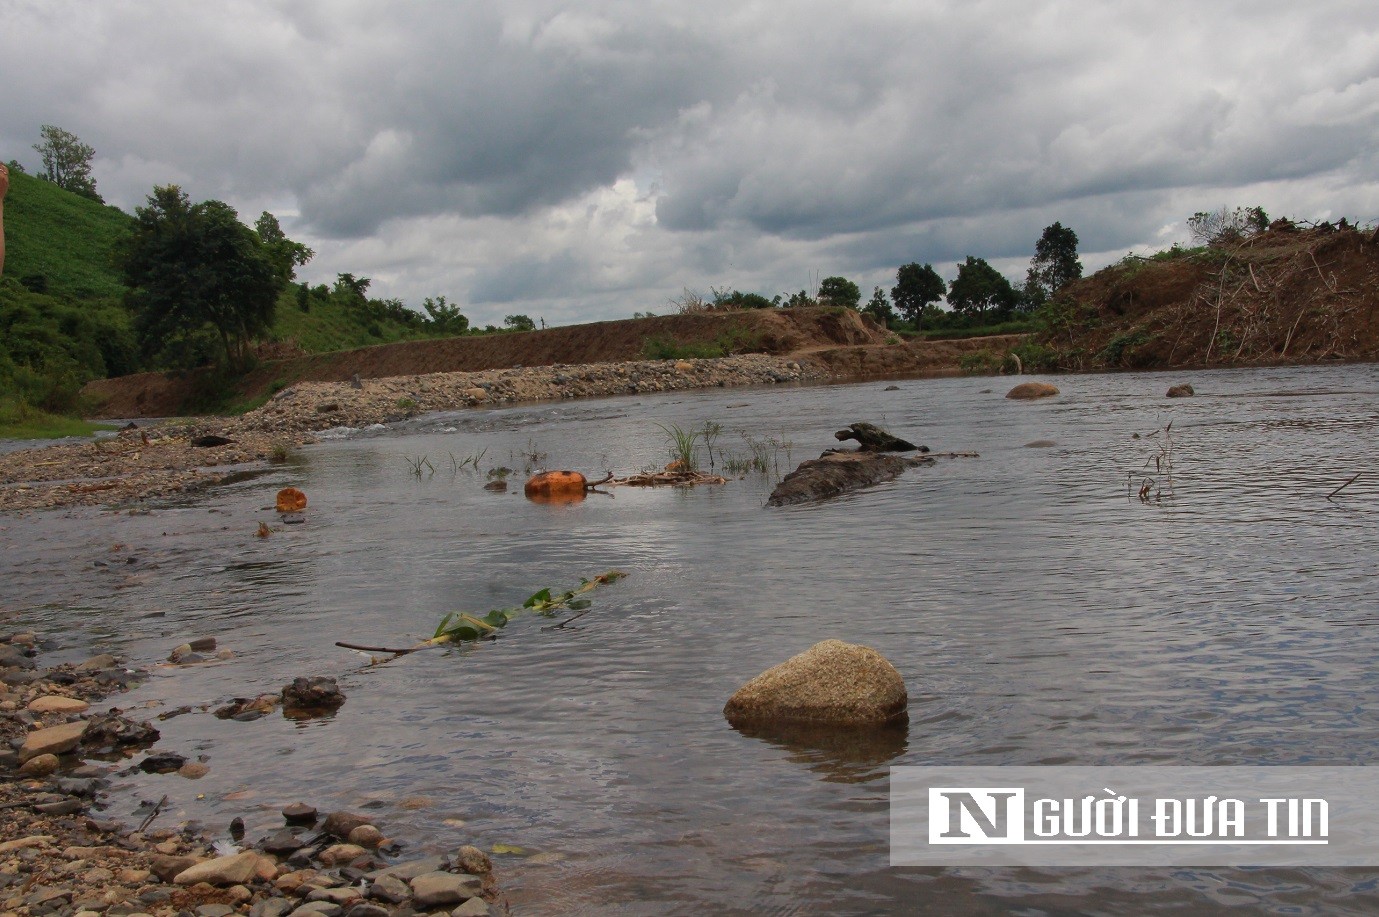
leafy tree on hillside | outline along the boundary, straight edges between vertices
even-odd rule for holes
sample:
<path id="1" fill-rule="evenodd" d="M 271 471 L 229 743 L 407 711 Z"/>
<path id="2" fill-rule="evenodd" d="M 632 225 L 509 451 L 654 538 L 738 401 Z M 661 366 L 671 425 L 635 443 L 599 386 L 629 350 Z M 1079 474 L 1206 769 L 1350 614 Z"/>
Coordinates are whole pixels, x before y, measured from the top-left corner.
<path id="1" fill-rule="evenodd" d="M 711 287 L 713 298 L 713 308 L 725 310 L 732 309 L 756 309 L 771 308 L 777 305 L 780 297 L 773 301 L 758 293 L 746 293 L 736 290 L 729 291 L 716 289 Z"/>
<path id="2" fill-rule="evenodd" d="M 454 335 L 464 334 L 469 328 L 469 319 L 461 313 L 458 305 L 448 303 L 445 296 L 441 295 L 434 298 L 428 297 L 423 301 L 423 307 L 429 318 L 431 329 L 440 333 Z"/>
<path id="3" fill-rule="evenodd" d="M 95 180 L 91 175 L 91 161 L 94 156 L 94 148 L 81 142 L 76 135 L 52 125 L 43 125 L 41 129 L 42 143 L 33 145 L 33 149 L 41 154 L 43 161 L 43 171 L 41 177 L 69 191 L 100 202 L 104 201 L 97 192 Z"/>
<path id="4" fill-rule="evenodd" d="M 862 308 L 863 314 L 870 316 L 883 327 L 889 327 L 891 323 L 896 317 L 895 313 L 882 287 L 876 286 L 873 294 L 867 305 Z"/>
<path id="5" fill-rule="evenodd" d="M 948 290 L 948 301 L 959 314 L 982 321 L 1001 318 L 1009 314 L 1019 302 L 1019 295 L 1007 279 L 984 259 L 968 256 L 959 267 L 958 274 Z"/>
<path id="6" fill-rule="evenodd" d="M 505 316 L 504 323 L 506 328 L 512 331 L 533 331 L 536 327 L 535 322 L 529 317 L 523 314 Z"/>
<path id="7" fill-rule="evenodd" d="M 336 296 L 348 299 L 356 299 L 361 302 L 367 299 L 366 293 L 371 284 L 371 279 L 361 277 L 357 278 L 351 273 L 342 273 L 338 275 L 332 291 Z"/>
<path id="8" fill-rule="evenodd" d="M 909 263 L 900 267 L 897 272 L 897 285 L 891 289 L 891 296 L 898 311 L 919 328 L 925 307 L 940 300 L 947 292 L 946 284 L 930 264 Z"/>
<path id="9" fill-rule="evenodd" d="M 266 252 L 273 261 L 283 279 L 284 284 L 294 281 L 296 269 L 308 263 L 314 255 L 314 251 L 303 244 L 294 241 L 286 237 L 276 217 L 265 210 L 255 223 L 255 229 L 264 245 Z"/>
<path id="10" fill-rule="evenodd" d="M 116 261 L 130 289 L 126 299 L 135 316 L 136 332 L 146 353 L 167 352 L 169 343 L 196 336 L 208 328 L 219 338 L 227 364 L 236 370 L 248 367 L 249 343 L 271 327 L 278 296 L 287 285 L 257 232 L 240 222 L 234 208 L 215 200 L 194 204 L 178 186 L 157 186 L 144 207 L 135 208 L 136 224 L 131 234 L 116 246 Z"/>
<path id="11" fill-rule="evenodd" d="M 1043 234 L 1036 244 L 1034 256 L 1027 274 L 1024 290 L 1026 303 L 1031 309 L 1050 299 L 1063 285 L 1082 277 L 1082 266 L 1077 254 L 1078 238 L 1074 231 L 1056 222 L 1044 229 Z"/>
<path id="12" fill-rule="evenodd" d="M 835 306 L 842 306 L 853 309 L 857 309 L 860 301 L 860 290 L 857 284 L 839 276 L 827 277 L 820 283 L 818 297 L 821 302 Z"/>

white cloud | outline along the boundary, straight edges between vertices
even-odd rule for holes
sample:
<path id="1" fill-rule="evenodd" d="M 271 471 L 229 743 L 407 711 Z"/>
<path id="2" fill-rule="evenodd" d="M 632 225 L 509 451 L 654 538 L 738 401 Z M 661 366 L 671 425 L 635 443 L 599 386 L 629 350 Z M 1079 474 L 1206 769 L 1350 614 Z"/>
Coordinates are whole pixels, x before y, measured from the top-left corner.
<path id="1" fill-rule="evenodd" d="M 343 271 L 374 277 L 372 292 L 413 302 L 440 292 L 464 304 L 479 324 L 519 311 L 562 323 L 658 310 L 684 287 L 787 292 L 834 273 L 888 288 L 898 264 L 918 260 L 948 268 L 968 254 L 985 256 L 1017 278 L 1042 227 L 1056 219 L 1078 230 L 1088 263 L 1173 239 L 1163 232 L 1197 209 L 1256 202 L 1277 215 L 1379 217 L 1379 24 L 1366 5 L 1347 2 L 1028 4 L 1011 1 L 888 3 L 644 2 L 332 3 L 23 2 L 0 2 L 1 158 L 33 163 L 39 124 L 55 122 L 95 146 L 98 187 L 109 201 L 131 210 L 157 183 L 181 183 L 194 198 L 220 197 L 250 218 L 268 208 L 319 255 L 305 274 L 318 281 Z"/>

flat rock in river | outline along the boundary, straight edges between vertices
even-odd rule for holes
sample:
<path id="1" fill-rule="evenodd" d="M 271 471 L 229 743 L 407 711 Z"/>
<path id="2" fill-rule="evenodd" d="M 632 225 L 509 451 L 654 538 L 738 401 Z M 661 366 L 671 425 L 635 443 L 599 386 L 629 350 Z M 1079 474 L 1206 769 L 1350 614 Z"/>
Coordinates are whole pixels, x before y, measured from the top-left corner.
<path id="1" fill-rule="evenodd" d="M 859 452 L 827 452 L 818 459 L 808 460 L 783 478 L 774 490 L 767 502 L 767 506 L 781 506 L 820 500 L 894 479 L 907 469 L 918 465 L 931 463 L 933 459 L 909 457 L 889 453 Z"/>

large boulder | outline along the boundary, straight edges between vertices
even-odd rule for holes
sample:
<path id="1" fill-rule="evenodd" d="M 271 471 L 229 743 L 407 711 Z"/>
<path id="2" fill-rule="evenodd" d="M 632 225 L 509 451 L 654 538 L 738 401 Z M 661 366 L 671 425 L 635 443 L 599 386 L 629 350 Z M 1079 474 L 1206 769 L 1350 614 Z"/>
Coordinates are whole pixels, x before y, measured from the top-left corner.
<path id="1" fill-rule="evenodd" d="M 885 452 L 834 452 L 826 453 L 818 459 L 807 460 L 783 478 L 773 491 L 767 502 L 767 506 L 781 506 L 820 500 L 894 479 L 910 467 L 933 462 L 932 458 L 905 457 Z"/>
<path id="2" fill-rule="evenodd" d="M 723 715 L 736 727 L 775 722 L 808 722 L 853 727 L 882 725 L 907 718 L 908 695 L 901 675 L 881 654 L 870 648 L 830 638 L 753 678 L 732 695 L 725 706 Z"/>
<path id="3" fill-rule="evenodd" d="M 1010 390 L 1005 397 L 1009 399 L 1024 400 L 1034 400 L 1059 395 L 1059 389 L 1051 384 L 1042 382 L 1025 382 L 1017 385 Z"/>
<path id="4" fill-rule="evenodd" d="M 1192 385 L 1187 383 L 1183 383 L 1171 386 L 1167 391 L 1166 397 L 1172 398 L 1191 397 L 1195 396 L 1195 391 Z"/>

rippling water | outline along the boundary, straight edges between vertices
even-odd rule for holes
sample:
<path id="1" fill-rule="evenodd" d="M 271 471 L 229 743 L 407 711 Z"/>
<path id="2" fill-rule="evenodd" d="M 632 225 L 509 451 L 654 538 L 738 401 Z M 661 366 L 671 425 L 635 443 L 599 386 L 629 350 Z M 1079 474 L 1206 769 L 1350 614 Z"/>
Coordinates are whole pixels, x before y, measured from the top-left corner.
<path id="1" fill-rule="evenodd" d="M 150 665 L 186 638 L 213 634 L 237 656 L 227 664 L 160 669 L 121 706 L 206 705 L 277 689 L 296 674 L 335 674 L 350 699 L 334 718 L 298 723 L 275 717 L 235 724 L 198 711 L 164 721 L 161 748 L 207 759 L 206 778 L 142 777 L 113 807 L 129 818 L 139 797 L 171 796 L 168 817 L 220 826 L 239 813 L 262 835 L 287 801 L 372 811 L 412 852 L 514 843 L 529 855 L 497 857 L 504 889 L 517 912 L 972 913 L 1210 913 L 1230 907 L 1277 913 L 1371 913 L 1379 904 L 1379 870 L 889 869 L 887 768 L 923 764 L 1369 764 L 1379 757 L 1379 672 L 1366 628 L 1379 622 L 1372 572 L 1379 549 L 1379 475 L 1364 475 L 1330 501 L 1325 497 L 1369 463 L 1379 427 L 1379 367 L 1193 372 L 1198 398 L 1163 399 L 1172 377 L 1143 374 L 1057 378 L 1064 395 L 1042 404 L 1005 401 L 1008 380 L 960 379 L 670 395 L 434 415 L 393 431 L 322 442 L 281 470 L 148 515 L 78 512 L 0 518 L 5 618 L 60 637 L 59 660 L 110 647 Z M 982 457 L 946 459 L 880 487 L 815 506 L 763 509 L 772 482 L 759 476 L 717 488 L 620 490 L 563 508 L 482 490 L 483 477 L 450 464 L 486 448 L 482 466 L 525 463 L 625 472 L 667 461 L 661 424 L 721 423 L 720 448 L 745 453 L 741 432 L 782 441 L 781 472 L 833 445 L 831 431 L 865 418 L 939 451 L 977 450 Z M 743 736 L 722 720 L 721 705 L 744 680 L 828 636 L 881 648 L 911 688 L 909 732 L 860 747 L 805 733 Z M 374 668 L 334 640 L 405 646 L 451 609 L 484 611 L 616 566 L 632 575 L 594 594 L 594 611 L 567 629 L 542 631 L 543 620 L 519 617 L 495 643 L 414 654 Z M 255 539 L 279 486 L 298 485 L 310 495 L 309 523 Z M 1164 500 L 1146 505 L 1133 496 L 1172 424 L 1171 481 L 1158 474 Z M 416 478 L 406 462 L 422 455 L 437 470 Z"/>

